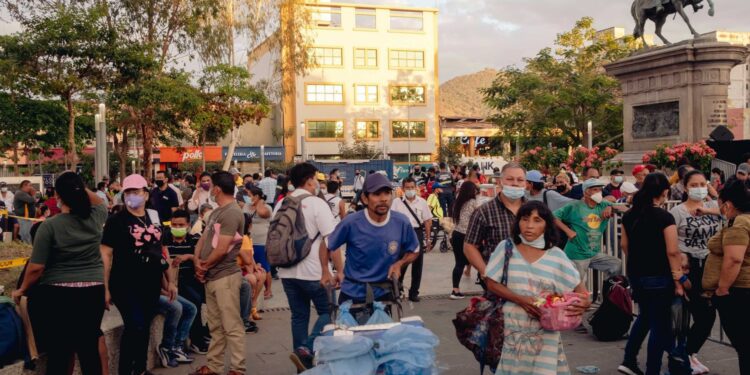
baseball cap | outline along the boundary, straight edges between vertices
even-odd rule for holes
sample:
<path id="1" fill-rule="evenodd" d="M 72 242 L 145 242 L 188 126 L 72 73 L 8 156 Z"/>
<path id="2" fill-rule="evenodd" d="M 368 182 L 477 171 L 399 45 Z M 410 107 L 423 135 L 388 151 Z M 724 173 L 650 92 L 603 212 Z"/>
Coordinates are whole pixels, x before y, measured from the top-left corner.
<path id="1" fill-rule="evenodd" d="M 640 173 L 644 170 L 648 169 L 646 165 L 637 165 L 633 168 L 632 172 L 632 176 L 633 174 L 634 176 Z"/>
<path id="2" fill-rule="evenodd" d="M 545 181 L 541 172 L 537 170 L 531 170 L 526 173 L 526 180 L 533 183 L 541 183 Z"/>
<path id="3" fill-rule="evenodd" d="M 441 189 L 445 187 L 438 182 L 434 182 L 432 185 L 432 189 L 434 190 L 435 189 L 441 188 Z"/>
<path id="4" fill-rule="evenodd" d="M 592 178 L 583 182 L 583 189 L 584 191 L 590 188 L 598 187 L 602 187 L 606 186 L 606 184 L 597 179 Z"/>
<path id="5" fill-rule="evenodd" d="M 321 181 L 325 181 L 326 179 L 326 178 L 325 174 L 321 172 L 317 172 L 316 175 L 316 180 Z"/>
<path id="6" fill-rule="evenodd" d="M 5 187 L 7 186 L 6 182 L 2 181 L 0 181 L 0 187 Z"/>
<path id="7" fill-rule="evenodd" d="M 746 163 L 741 163 L 738 167 L 736 172 L 738 173 L 742 173 L 746 175 L 750 175 L 750 164 Z"/>
<path id="8" fill-rule="evenodd" d="M 147 188 L 147 183 L 146 179 L 142 176 L 138 174 L 131 174 L 124 179 L 122 185 L 122 190 L 125 191 L 131 189 L 142 189 Z"/>
<path id="9" fill-rule="evenodd" d="M 623 182 L 620 188 L 621 192 L 630 194 L 635 193 L 638 191 L 634 184 L 628 181 L 624 181 L 626 182 Z"/>
<path id="10" fill-rule="evenodd" d="M 229 170 L 230 175 L 231 174 L 240 174 L 240 171 L 235 167 L 234 167 Z"/>
<path id="11" fill-rule="evenodd" d="M 392 184 L 388 181 L 387 177 L 379 173 L 374 173 L 367 176 L 363 185 L 363 193 L 373 193 L 385 188 L 389 190 L 393 190 Z"/>

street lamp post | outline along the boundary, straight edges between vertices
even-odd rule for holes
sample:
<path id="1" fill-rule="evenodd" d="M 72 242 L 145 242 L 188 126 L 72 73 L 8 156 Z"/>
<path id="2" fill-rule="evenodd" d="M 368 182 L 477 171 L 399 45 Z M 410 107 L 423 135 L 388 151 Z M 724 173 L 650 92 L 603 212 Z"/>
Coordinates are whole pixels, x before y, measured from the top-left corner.
<path id="1" fill-rule="evenodd" d="M 591 149 L 593 145 L 593 130 L 592 121 L 588 121 L 587 127 L 588 133 L 588 149 Z"/>
<path id="2" fill-rule="evenodd" d="M 300 138 L 301 140 L 300 145 L 301 143 L 301 156 L 303 161 L 307 161 L 306 144 L 305 122 L 303 120 L 301 123 L 300 121 L 301 134 Z"/>

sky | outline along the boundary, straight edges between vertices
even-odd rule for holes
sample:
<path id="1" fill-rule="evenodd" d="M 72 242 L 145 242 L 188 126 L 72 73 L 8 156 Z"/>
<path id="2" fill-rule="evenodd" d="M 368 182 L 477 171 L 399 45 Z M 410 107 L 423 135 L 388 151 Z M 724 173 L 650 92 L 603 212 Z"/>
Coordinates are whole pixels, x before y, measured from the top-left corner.
<path id="1" fill-rule="evenodd" d="M 396 4 L 426 7 L 437 7 L 439 11 L 439 65 L 440 81 L 444 82 L 457 76 L 471 73 L 487 68 L 500 69 L 511 65 L 522 66 L 524 57 L 532 57 L 541 49 L 552 45 L 557 34 L 571 29 L 577 20 L 587 15 L 594 18 L 596 28 L 623 27 L 630 33 L 635 25 L 629 12 L 632 0 L 342 0 L 348 2 L 379 4 Z M 710 18 L 706 11 L 708 6 L 697 14 L 687 9 L 694 27 L 700 34 L 714 30 L 737 31 L 750 31 L 750 0 L 714 0 L 716 4 L 716 15 Z M 674 42 L 692 37 L 687 27 L 680 19 L 674 20 L 670 18 L 664 29 L 665 37 Z M 0 35 L 18 31 L 18 25 L 0 20 Z M 649 22 L 645 32 L 653 34 L 653 24 Z"/>

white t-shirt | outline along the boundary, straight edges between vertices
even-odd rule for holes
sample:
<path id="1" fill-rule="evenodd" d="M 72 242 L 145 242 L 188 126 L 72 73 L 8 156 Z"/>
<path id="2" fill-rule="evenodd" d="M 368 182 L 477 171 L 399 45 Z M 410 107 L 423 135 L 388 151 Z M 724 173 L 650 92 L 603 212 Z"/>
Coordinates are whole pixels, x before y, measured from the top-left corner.
<path id="1" fill-rule="evenodd" d="M 342 199 L 339 195 L 335 195 L 328 193 L 323 195 L 326 202 L 329 206 L 334 217 L 335 223 L 338 224 L 341 220 L 340 214 L 339 205 Z"/>
<path id="2" fill-rule="evenodd" d="M 393 200 L 391 209 L 404 215 L 408 218 L 413 228 L 417 228 L 421 226 L 421 224 L 429 220 L 432 220 L 433 216 L 426 200 L 418 196 L 412 201 L 405 198 L 398 198 Z M 414 212 L 414 216 L 409 210 L 409 207 Z M 418 223 L 415 216 L 421 220 Z M 409 205 L 408 209 L 405 204 Z"/>
<path id="3" fill-rule="evenodd" d="M 322 273 L 319 255 L 320 244 L 321 240 L 331 234 L 336 226 L 334 218 L 328 203 L 316 196 L 312 196 L 309 192 L 303 189 L 297 189 L 290 193 L 290 195 L 296 197 L 303 195 L 310 195 L 302 201 L 302 212 L 304 216 L 306 229 L 309 237 L 313 238 L 318 235 L 312 246 L 310 254 L 299 263 L 291 267 L 286 268 L 278 267 L 278 275 L 281 278 L 298 279 L 312 281 L 318 281 L 322 278 Z M 276 215 L 281 206 L 281 200 L 275 206 L 272 217 Z"/>
<path id="4" fill-rule="evenodd" d="M 9 190 L 5 193 L 4 197 L 0 191 L 0 200 L 2 200 L 5 204 L 5 206 L 9 212 L 13 212 L 13 204 L 14 194 Z"/>

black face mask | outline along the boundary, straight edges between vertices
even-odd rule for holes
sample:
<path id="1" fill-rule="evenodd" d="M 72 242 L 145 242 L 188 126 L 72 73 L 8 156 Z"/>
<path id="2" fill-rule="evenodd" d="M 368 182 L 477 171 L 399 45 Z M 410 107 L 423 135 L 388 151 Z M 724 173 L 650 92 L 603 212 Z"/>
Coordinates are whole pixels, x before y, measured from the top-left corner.
<path id="1" fill-rule="evenodd" d="M 156 186 L 160 188 L 164 186 L 165 182 L 162 180 L 156 180 L 155 182 Z"/>
<path id="2" fill-rule="evenodd" d="M 556 188 L 557 191 L 561 193 L 565 191 L 566 191 L 566 186 L 564 185 L 558 185 Z"/>

